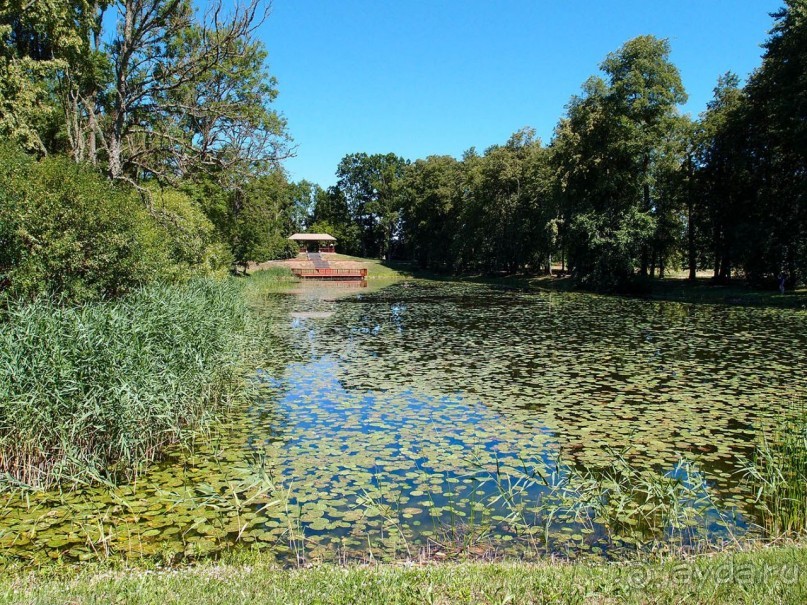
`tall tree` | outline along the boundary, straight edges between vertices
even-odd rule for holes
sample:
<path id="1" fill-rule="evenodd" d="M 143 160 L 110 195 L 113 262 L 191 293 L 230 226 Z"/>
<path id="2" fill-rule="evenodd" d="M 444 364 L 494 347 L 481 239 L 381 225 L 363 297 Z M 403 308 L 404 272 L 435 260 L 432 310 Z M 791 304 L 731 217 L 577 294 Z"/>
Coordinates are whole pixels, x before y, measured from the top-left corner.
<path id="1" fill-rule="evenodd" d="M 288 155 L 285 121 L 268 107 L 276 94 L 275 81 L 266 74 L 263 45 L 253 39 L 255 29 L 263 19 L 259 0 L 236 6 L 228 17 L 224 17 L 221 1 L 213 3 L 201 20 L 195 19 L 189 0 L 119 0 L 120 19 L 110 53 L 114 67 L 113 78 L 105 107 L 108 123 L 103 132 L 103 142 L 110 175 L 114 178 L 131 178 L 135 175 L 152 175 L 166 179 L 184 176 L 201 167 L 218 168 L 231 179 L 242 179 L 244 169 L 254 169 L 257 164 L 278 161 Z"/>
<path id="2" fill-rule="evenodd" d="M 246 270 L 249 261 L 261 262 L 275 258 L 283 258 L 293 256 L 297 250 L 296 246 L 287 239 L 294 230 L 295 201 L 293 188 L 288 183 L 283 171 L 275 170 L 252 181 L 243 188 L 232 192 L 232 200 L 228 239 L 235 262 Z"/>
<path id="3" fill-rule="evenodd" d="M 754 181 L 751 191 L 754 196 L 752 203 L 758 222 L 756 233 L 746 253 L 746 271 L 752 279 L 766 280 L 784 271 L 793 284 L 807 274 L 807 0 L 785 0 L 784 7 L 773 15 L 775 23 L 765 47 L 762 65 L 751 77 L 747 86 L 749 156 L 752 160 Z"/>
<path id="4" fill-rule="evenodd" d="M 68 116 L 62 112 L 70 98 L 74 99 L 78 86 L 87 82 L 100 67 L 102 60 L 97 51 L 103 11 L 109 0 L 50 0 L 46 2 L 26 0 L 7 0 L 0 4 L 0 132 L 29 150 L 42 154 L 60 149 L 62 143 L 58 140 L 65 134 L 63 125 Z M 67 120 L 67 137 L 71 136 L 71 122 Z"/>
<path id="5" fill-rule="evenodd" d="M 609 55 L 601 66 L 608 79 L 592 78 L 585 84 L 582 96 L 573 98 L 568 108 L 567 118 L 560 123 L 553 142 L 553 157 L 563 202 L 562 209 L 571 261 L 579 274 L 588 275 L 604 284 L 614 284 L 629 278 L 638 264 L 641 275 L 648 275 L 653 242 L 662 205 L 657 197 L 660 169 L 671 146 L 671 135 L 679 118 L 676 106 L 686 98 L 678 71 L 669 60 L 669 43 L 650 36 L 641 36 L 628 42 L 618 51 Z"/>
<path id="6" fill-rule="evenodd" d="M 655 212 L 652 194 L 654 162 L 668 135 L 674 128 L 674 121 L 677 115 L 676 106 L 685 102 L 687 98 L 678 69 L 669 61 L 670 47 L 668 41 L 649 36 L 640 36 L 629 41 L 618 51 L 609 55 L 600 67 L 609 78 L 610 90 L 607 98 L 620 138 L 618 144 L 624 145 L 633 160 L 633 178 L 640 184 L 642 191 L 642 211 L 651 215 Z M 640 272 L 642 276 L 647 276 L 649 260 L 649 246 L 646 242 L 642 246 Z"/>
<path id="7" fill-rule="evenodd" d="M 212 2 L 200 18 L 194 12 L 191 0 L 50 0 L 46 2 L 10 0 L 0 6 L 0 130 L 40 153 L 65 149 L 77 160 L 103 165 L 111 177 L 138 185 L 142 180 L 156 177 L 169 182 L 200 173 L 215 173 L 231 186 L 239 186 L 248 174 L 265 171 L 291 153 L 284 119 L 270 107 L 277 94 L 276 81 L 267 73 L 265 48 L 253 35 L 268 11 L 268 4 L 259 0 L 248 0 L 225 12 L 222 0 Z M 61 107 L 62 119 L 54 118 Z"/>
<path id="8" fill-rule="evenodd" d="M 549 179 L 546 170 L 546 151 L 532 129 L 526 128 L 513 134 L 505 145 L 490 147 L 482 157 L 469 156 L 466 160 L 466 197 L 461 218 L 463 243 L 473 242 L 473 253 L 467 247 L 463 256 L 466 263 L 471 262 L 482 269 L 514 271 L 527 265 L 544 265 L 549 255 L 546 242 L 547 222 L 554 216 L 546 217 Z"/>
<path id="9" fill-rule="evenodd" d="M 708 256 L 712 259 L 714 280 L 724 282 L 730 280 L 733 266 L 742 260 L 742 246 L 743 232 L 749 232 L 747 196 L 749 179 L 746 116 L 746 97 L 740 86 L 739 78 L 735 74 L 727 73 L 719 78 L 712 100 L 707 105 L 707 110 L 701 117 L 697 139 L 698 188 L 702 201 L 698 223 L 701 229 L 708 237 Z"/>
<path id="10" fill-rule="evenodd" d="M 362 254 L 360 231 L 360 226 L 353 220 L 347 200 L 341 190 L 337 186 L 332 186 L 326 191 L 318 190 L 311 217 L 307 223 L 309 232 L 327 233 L 337 238 L 338 250 L 346 254 L 358 255 Z"/>
<path id="11" fill-rule="evenodd" d="M 453 269 L 456 263 L 454 252 L 459 230 L 459 217 L 461 212 L 464 174 L 462 163 L 449 156 L 430 156 L 423 160 L 418 160 L 410 165 L 406 172 L 404 187 L 403 231 L 409 252 L 422 268 Z"/>
<path id="12" fill-rule="evenodd" d="M 346 201 L 353 221 L 360 227 L 361 254 L 368 257 L 381 256 L 391 257 L 394 253 L 400 234 L 402 201 L 401 188 L 407 162 L 402 158 L 391 153 L 369 155 L 364 153 L 346 155 L 341 161 L 337 169 L 337 187 Z"/>

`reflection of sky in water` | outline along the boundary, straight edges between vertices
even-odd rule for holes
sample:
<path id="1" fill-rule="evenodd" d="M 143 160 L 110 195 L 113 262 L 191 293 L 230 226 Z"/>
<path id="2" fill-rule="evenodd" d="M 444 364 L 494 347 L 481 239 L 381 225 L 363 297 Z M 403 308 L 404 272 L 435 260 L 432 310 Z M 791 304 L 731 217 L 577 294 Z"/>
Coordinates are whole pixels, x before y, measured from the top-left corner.
<path id="1" fill-rule="evenodd" d="M 795 339 L 805 339 L 804 316 L 790 312 L 657 303 L 581 295 L 542 295 L 497 291 L 481 286 L 445 284 L 405 285 L 337 302 L 334 321 L 310 322 L 309 364 L 292 369 L 309 378 L 292 377 L 281 405 L 294 428 L 287 434 L 303 436 L 307 427 L 322 427 L 317 435 L 340 441 L 340 426 L 352 419 L 367 423 L 358 431 L 368 440 L 367 451 L 395 458 L 405 450 L 391 444 L 404 439 L 428 451 L 443 472 L 464 478 L 470 471 L 463 465 L 478 452 L 504 457 L 508 469 L 517 471 L 521 457 L 547 466 L 560 449 L 564 461 L 579 470 L 606 465 L 615 452 L 622 451 L 634 466 L 670 473 L 683 455 L 694 460 L 730 510 L 747 506 L 754 497 L 741 484 L 740 471 L 759 428 L 777 418 L 787 404 L 779 384 L 786 383 L 791 398 L 805 393 L 805 376 L 795 369 L 806 365 L 805 348 L 781 343 L 783 321 Z M 322 413 L 300 412 L 296 405 L 314 392 Z M 399 467 L 389 475 L 406 475 Z M 420 442 L 410 434 L 428 436 Z M 524 442 L 537 435 L 539 442 Z"/>
<path id="2" fill-rule="evenodd" d="M 478 401 L 458 393 L 438 395 L 390 386 L 371 390 L 346 389 L 339 378 L 341 362 L 336 357 L 324 356 L 289 366 L 283 378 L 266 380 L 277 393 L 275 401 L 282 424 L 273 433 L 282 434 L 278 469 L 287 481 L 309 484 L 336 499 L 347 510 L 355 506 L 356 496 L 369 488 L 394 491 L 409 510 L 419 511 L 408 519 L 417 525 L 407 525 L 417 540 L 420 530 L 432 531 L 436 517 L 443 522 L 457 510 L 468 512 L 477 504 L 484 504 L 488 517 L 498 514 L 505 518 L 511 511 L 502 499 L 502 490 L 516 488 L 518 502 L 536 507 L 549 491 L 538 477 L 568 477 L 569 467 L 557 466 L 558 442 L 550 430 L 534 421 L 515 423 L 513 419 Z M 673 467 L 667 474 L 691 484 L 682 467 Z M 713 510 L 707 523 L 712 532 L 723 531 Z M 589 537 L 592 544 L 605 539 L 604 529 L 598 526 Z M 498 532 L 511 532 L 497 521 Z M 567 520 L 561 526 L 581 528 Z M 441 507 L 452 510 L 434 515 Z M 705 493 L 692 497 L 693 502 Z"/>

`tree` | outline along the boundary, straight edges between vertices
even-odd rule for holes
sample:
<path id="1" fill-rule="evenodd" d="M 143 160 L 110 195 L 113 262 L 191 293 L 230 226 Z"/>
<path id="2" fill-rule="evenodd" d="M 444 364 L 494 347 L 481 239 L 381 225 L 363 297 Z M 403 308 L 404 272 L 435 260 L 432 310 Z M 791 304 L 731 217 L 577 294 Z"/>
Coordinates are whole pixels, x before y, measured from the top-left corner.
<path id="1" fill-rule="evenodd" d="M 402 201 L 401 190 L 406 161 L 392 153 L 369 155 L 365 153 L 347 155 L 342 159 L 337 169 L 337 188 L 347 203 L 352 220 L 359 226 L 361 255 L 367 257 L 383 256 L 390 258 L 394 253 L 400 234 Z"/>
<path id="2" fill-rule="evenodd" d="M 757 281 L 771 280 L 781 272 L 787 273 L 789 284 L 797 283 L 807 274 L 807 137 L 807 26 L 807 0 L 785 0 L 784 7 L 773 15 L 775 21 L 770 38 L 766 41 L 762 65 L 751 77 L 746 88 L 748 97 L 747 132 L 749 144 L 748 152 L 753 180 L 749 202 L 753 209 L 756 226 L 755 237 L 747 243 L 744 266 L 750 278 Z"/>
<path id="3" fill-rule="evenodd" d="M 455 251 L 457 239 L 462 236 L 458 231 L 461 212 L 464 174 L 463 165 L 451 156 L 430 156 L 423 160 L 418 160 L 407 167 L 403 189 L 403 232 L 406 245 L 410 255 L 422 268 L 451 269 L 456 265 Z"/>
<path id="4" fill-rule="evenodd" d="M 651 192 L 653 181 L 653 165 L 668 135 L 675 128 L 673 123 L 677 116 L 676 106 L 685 102 L 687 98 L 678 70 L 669 60 L 670 47 L 668 41 L 649 36 L 640 36 L 626 43 L 618 52 L 610 54 L 601 66 L 609 78 L 610 89 L 608 100 L 621 140 L 617 143 L 624 146 L 633 159 L 633 177 L 641 185 L 643 197 L 643 212 L 653 214 L 654 202 Z M 645 242 L 642 247 L 640 274 L 644 277 L 648 274 L 649 248 Z"/>
<path id="5" fill-rule="evenodd" d="M 742 234 L 749 231 L 747 220 L 748 207 L 745 201 L 748 189 L 748 168 L 747 129 L 745 119 L 747 98 L 739 85 L 739 79 L 735 74 L 727 73 L 719 78 L 713 97 L 701 119 L 698 133 L 697 162 L 698 191 L 702 199 L 702 209 L 698 222 L 703 233 L 708 235 L 708 256 L 712 259 L 715 281 L 727 282 L 731 277 L 732 266 L 742 261 Z"/>
<path id="6" fill-rule="evenodd" d="M 317 195 L 308 225 L 308 231 L 316 233 L 327 233 L 337 238 L 338 249 L 345 254 L 362 255 L 360 226 L 353 221 L 346 198 L 338 187 L 332 186 L 326 191 L 320 190 Z"/>
<path id="7" fill-rule="evenodd" d="M 105 104 L 108 125 L 103 130 L 103 142 L 110 174 L 114 179 L 153 175 L 168 180 L 205 168 L 217 169 L 232 182 L 242 178 L 245 172 L 267 162 L 275 163 L 288 155 L 285 121 L 268 107 L 277 94 L 274 80 L 267 75 L 264 64 L 265 52 L 261 44 L 251 38 L 261 19 L 258 0 L 235 7 L 230 18 L 222 20 L 222 2 L 214 3 L 201 21 L 195 20 L 189 0 L 120 0 L 121 20 L 109 52 L 114 66 L 113 79 Z"/>
<path id="8" fill-rule="evenodd" d="M 43 154 L 60 149 L 62 136 L 71 136 L 71 122 L 65 123 L 64 104 L 75 91 L 63 89 L 62 83 L 70 79 L 75 85 L 84 84 L 98 67 L 97 43 L 100 30 L 100 19 L 108 0 L 51 0 L 47 2 L 24 0 L 9 0 L 0 5 L 0 131 L 5 137 L 22 145 L 25 149 Z"/>
<path id="9" fill-rule="evenodd" d="M 548 224 L 554 217 L 554 209 L 548 209 L 549 176 L 547 171 L 546 152 L 532 129 L 526 128 L 513 134 L 505 145 L 488 148 L 482 157 L 470 156 L 465 160 L 467 198 L 463 206 L 461 243 L 473 242 L 473 252 L 466 246 L 463 256 L 466 263 L 470 261 L 483 270 L 493 271 L 506 270 L 512 272 L 521 267 L 545 265 L 551 252 L 547 242 Z"/>
<path id="10" fill-rule="evenodd" d="M 562 212 L 571 262 L 579 274 L 590 276 L 592 280 L 612 286 L 629 278 L 638 264 L 641 276 L 648 275 L 661 204 L 658 198 L 661 170 L 671 149 L 678 118 L 676 106 L 686 99 L 678 71 L 669 60 L 669 43 L 650 36 L 641 36 L 628 42 L 618 51 L 609 55 L 601 66 L 608 79 L 592 78 L 585 84 L 582 96 L 573 98 L 568 107 L 567 116 L 556 129 L 552 155 L 562 200 Z"/>
<path id="11" fill-rule="evenodd" d="M 134 192 L 110 182 L 91 168 L 78 165 L 64 157 L 50 157 L 37 162 L 16 149 L 2 145 L 0 152 L 0 272 L 0 290 L 7 290 L 13 297 L 32 298 L 44 293 L 57 295 L 72 302 L 117 296 L 145 283 L 174 276 L 176 267 L 171 258 L 171 239 L 145 210 Z"/>
<path id="12" fill-rule="evenodd" d="M 607 98 L 609 90 L 605 81 L 595 76 L 583 85 L 583 94 L 572 98 L 567 108 L 567 117 L 557 125 L 552 143 L 552 160 L 560 201 L 560 218 L 564 226 L 563 239 L 572 273 L 606 288 L 624 281 L 632 275 L 640 245 L 652 232 L 652 224 L 647 214 L 640 212 L 638 202 L 641 194 L 633 175 L 633 159 L 627 148 L 619 143 L 617 136 L 617 122 L 610 113 Z"/>
<path id="13" fill-rule="evenodd" d="M 277 95 L 276 82 L 265 69 L 266 50 L 253 34 L 269 10 L 258 0 L 236 5 L 226 16 L 221 0 L 215 0 L 201 18 L 196 17 L 190 0 L 52 0 L 46 3 L 16 0 L 0 9 L 0 129 L 40 153 L 65 149 L 75 160 L 104 165 L 111 178 L 127 180 L 136 187 L 145 179 L 156 178 L 170 183 L 200 173 L 215 173 L 232 187 L 243 182 L 244 176 L 265 171 L 291 153 L 284 119 L 269 107 Z M 62 120 L 54 119 L 61 106 Z"/>
<path id="14" fill-rule="evenodd" d="M 233 192 L 228 239 L 236 264 L 246 269 L 250 261 L 261 262 L 277 258 L 286 258 L 296 255 L 297 246 L 287 239 L 294 229 L 294 196 L 283 171 L 277 170 L 252 181 L 245 188 Z"/>
<path id="15" fill-rule="evenodd" d="M 292 216 L 293 230 L 296 232 L 304 231 L 309 223 L 311 218 L 320 199 L 327 195 L 325 191 L 317 184 L 304 180 L 298 182 L 290 185 L 293 204 Z"/>

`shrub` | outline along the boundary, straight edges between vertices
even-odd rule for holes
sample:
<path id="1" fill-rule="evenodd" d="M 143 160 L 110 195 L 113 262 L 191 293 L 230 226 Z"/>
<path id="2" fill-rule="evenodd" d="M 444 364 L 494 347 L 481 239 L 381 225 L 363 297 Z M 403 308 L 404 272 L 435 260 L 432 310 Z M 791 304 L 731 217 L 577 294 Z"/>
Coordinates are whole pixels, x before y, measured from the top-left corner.
<path id="1" fill-rule="evenodd" d="M 233 258 L 226 244 L 217 240 L 215 227 L 199 207 L 187 194 L 177 190 L 163 189 L 153 191 L 152 209 L 154 217 L 165 234 L 174 271 L 180 276 L 198 274 L 223 273 L 233 264 Z"/>
<path id="2" fill-rule="evenodd" d="M 0 150 L 0 276 L 6 296 L 31 299 L 46 292 L 67 300 L 80 301 L 117 296 L 170 273 L 170 259 L 164 237 L 134 193 L 111 183 L 92 169 L 80 166 L 66 158 L 48 158 L 37 162 L 13 148 L 4 145 Z"/>

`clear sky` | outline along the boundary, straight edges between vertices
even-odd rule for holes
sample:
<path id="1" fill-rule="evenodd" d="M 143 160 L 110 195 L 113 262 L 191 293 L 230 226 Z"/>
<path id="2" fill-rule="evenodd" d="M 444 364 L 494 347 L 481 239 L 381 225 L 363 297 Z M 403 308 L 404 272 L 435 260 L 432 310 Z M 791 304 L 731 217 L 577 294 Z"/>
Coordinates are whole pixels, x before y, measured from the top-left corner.
<path id="1" fill-rule="evenodd" d="M 671 58 L 681 72 L 690 100 L 682 110 L 695 116 L 704 110 L 719 75 L 730 70 L 744 78 L 760 63 L 761 47 L 773 22 L 769 15 L 783 4 L 777 0 L 274 0 L 271 16 L 258 32 L 269 52 L 269 69 L 279 82 L 279 96 L 274 107 L 285 114 L 298 154 L 284 164 L 293 180 L 307 179 L 325 187 L 334 184 L 337 164 L 348 152 L 395 153 L 412 160 L 436 154 L 459 156 L 473 145 L 481 152 L 490 145 L 504 143 L 514 131 L 531 125 L 546 143 L 571 96 L 579 92 L 581 84 L 594 73 L 605 56 L 636 35 L 650 34 L 671 40 Z"/>

